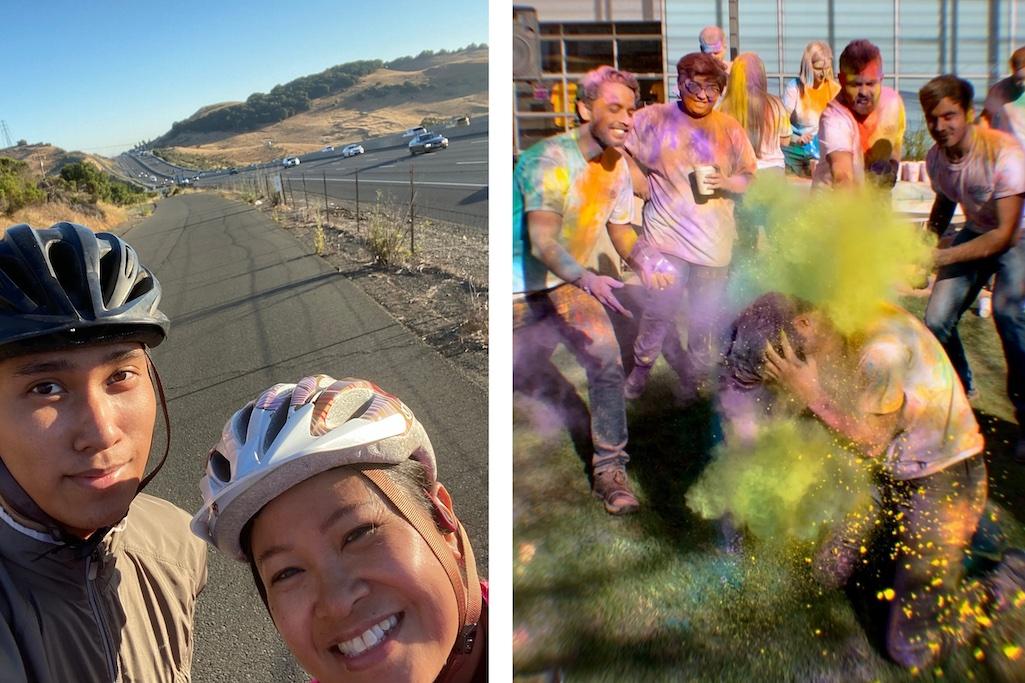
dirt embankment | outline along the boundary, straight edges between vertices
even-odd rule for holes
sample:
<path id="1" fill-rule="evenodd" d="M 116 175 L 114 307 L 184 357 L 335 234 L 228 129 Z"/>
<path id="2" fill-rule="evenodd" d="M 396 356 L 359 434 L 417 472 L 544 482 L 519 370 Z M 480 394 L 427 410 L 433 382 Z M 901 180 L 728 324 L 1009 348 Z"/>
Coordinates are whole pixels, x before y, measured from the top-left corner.
<path id="1" fill-rule="evenodd" d="M 165 147 L 170 157 L 197 167 L 228 166 L 270 161 L 287 155 L 314 152 L 329 144 L 336 147 L 419 125 L 425 117 L 450 118 L 466 114 L 472 116 L 488 113 L 487 71 L 487 50 L 483 49 L 452 55 L 433 56 L 423 61 L 422 68 L 407 70 L 382 68 L 362 78 L 359 83 L 339 94 L 313 100 L 310 110 L 256 131 L 233 135 L 222 132 L 182 134 Z M 221 103 L 200 110 L 210 111 L 234 103 Z"/>

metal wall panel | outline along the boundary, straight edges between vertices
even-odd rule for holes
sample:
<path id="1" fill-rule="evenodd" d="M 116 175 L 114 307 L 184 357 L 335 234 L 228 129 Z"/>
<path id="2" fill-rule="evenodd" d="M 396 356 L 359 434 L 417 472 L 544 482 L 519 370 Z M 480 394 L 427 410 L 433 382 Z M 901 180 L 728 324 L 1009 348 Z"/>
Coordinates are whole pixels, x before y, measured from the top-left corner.
<path id="1" fill-rule="evenodd" d="M 521 2 L 516 4 L 533 7 L 537 10 L 540 20 L 546 22 L 595 22 L 618 21 L 660 21 L 662 16 L 662 0 L 535 0 L 531 2 Z"/>

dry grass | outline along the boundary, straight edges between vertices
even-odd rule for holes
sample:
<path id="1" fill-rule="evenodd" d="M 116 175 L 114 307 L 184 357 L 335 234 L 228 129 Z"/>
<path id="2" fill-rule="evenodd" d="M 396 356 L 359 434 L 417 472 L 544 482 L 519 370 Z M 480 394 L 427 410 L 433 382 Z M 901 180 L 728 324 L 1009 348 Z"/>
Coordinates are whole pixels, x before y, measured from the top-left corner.
<path id="1" fill-rule="evenodd" d="M 25 223 L 34 227 L 47 227 L 61 221 L 66 221 L 78 223 L 97 231 L 109 231 L 142 211 L 152 212 L 152 205 L 147 203 L 138 207 L 126 208 L 101 202 L 97 205 L 95 213 L 87 210 L 82 206 L 73 206 L 63 203 L 50 203 L 27 207 L 16 212 L 12 215 L 4 218 L 6 225 Z M 149 207 L 144 210 L 141 206 Z"/>

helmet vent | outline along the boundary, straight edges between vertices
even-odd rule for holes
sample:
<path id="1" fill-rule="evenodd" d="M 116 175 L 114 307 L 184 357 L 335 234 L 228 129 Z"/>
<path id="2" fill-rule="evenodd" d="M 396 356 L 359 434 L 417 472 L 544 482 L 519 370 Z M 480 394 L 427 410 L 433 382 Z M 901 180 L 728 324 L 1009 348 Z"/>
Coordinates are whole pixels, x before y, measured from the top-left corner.
<path id="1" fill-rule="evenodd" d="M 231 469 L 229 461 L 217 450 L 212 450 L 209 457 L 209 468 L 214 477 L 223 483 L 227 483 L 231 481 Z"/>
<path id="2" fill-rule="evenodd" d="M 237 418 L 234 420 L 235 434 L 236 438 L 239 442 L 245 444 L 248 431 L 248 427 L 251 419 L 255 404 L 253 401 L 250 401 L 241 411 Z"/>
<path id="3" fill-rule="evenodd" d="M 270 419 L 265 432 L 265 439 L 263 445 L 263 450 L 266 451 L 271 445 L 280 432 L 287 419 L 290 408 L 290 402 L 284 399 L 275 409 Z"/>
<path id="4" fill-rule="evenodd" d="M 14 301 L 16 306 L 23 297 L 37 304 L 41 298 L 39 294 L 37 284 L 20 262 L 16 259 L 0 257 L 0 303 L 8 303 Z M 9 291 L 8 284 L 4 280 L 4 275 L 13 285 L 13 291 Z"/>
<path id="5" fill-rule="evenodd" d="M 91 302 L 86 299 L 89 288 L 82 271 L 80 257 L 71 245 L 62 241 L 54 241 L 49 246 L 47 256 L 53 272 L 59 283 L 61 288 L 77 310 L 81 312 L 92 311 Z"/>

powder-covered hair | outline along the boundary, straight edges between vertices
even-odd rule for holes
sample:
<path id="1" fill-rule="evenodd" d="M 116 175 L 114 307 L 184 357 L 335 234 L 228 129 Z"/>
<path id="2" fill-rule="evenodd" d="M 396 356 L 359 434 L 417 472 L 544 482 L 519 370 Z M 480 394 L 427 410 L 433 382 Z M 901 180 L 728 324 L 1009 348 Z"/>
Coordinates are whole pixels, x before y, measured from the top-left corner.
<path id="1" fill-rule="evenodd" d="M 776 292 L 771 292 L 761 296 L 741 312 L 731 325 L 724 346 L 724 379 L 730 385 L 741 390 L 753 388 L 762 384 L 766 344 L 770 344 L 778 353 L 782 354 L 781 335 L 785 332 L 798 357 L 804 357 L 804 351 L 793 323 L 794 318 L 810 310 L 811 306 L 808 302 Z"/>
<path id="2" fill-rule="evenodd" d="M 806 46 L 803 53 L 798 75 L 798 81 L 800 89 L 813 86 L 814 82 L 814 75 L 813 62 L 815 57 L 819 57 L 827 63 L 825 74 L 825 81 L 837 82 L 833 67 L 833 53 L 829 44 L 824 41 L 811 41 Z"/>
<path id="3" fill-rule="evenodd" d="M 720 110 L 736 119 L 745 130 L 756 154 L 760 154 L 762 141 L 774 135 L 778 136 L 777 123 L 780 119 L 786 117 L 784 105 L 778 97 L 768 92 L 767 79 L 764 64 L 757 54 L 750 52 L 741 53 L 733 62 L 725 92 L 719 106 Z"/>
<path id="4" fill-rule="evenodd" d="M 919 101 L 927 117 L 943 98 L 948 98 L 959 104 L 963 110 L 967 113 L 971 110 L 974 97 L 974 89 L 970 82 L 951 74 L 945 74 L 933 78 L 924 85 L 919 91 Z"/>
<path id="5" fill-rule="evenodd" d="M 678 78 L 687 78 L 692 80 L 697 76 L 703 76 L 713 78 L 721 91 L 726 87 L 727 79 L 727 73 L 725 69 L 715 57 L 710 54 L 699 52 L 694 52 L 683 56 L 677 63 L 677 70 Z"/>
<path id="6" fill-rule="evenodd" d="M 631 89 L 634 93 L 635 100 L 640 98 L 639 86 L 636 76 L 630 72 L 618 70 L 608 65 L 602 65 L 588 72 L 581 78 L 577 91 L 577 100 L 590 104 L 597 99 L 602 85 L 606 83 L 615 83 L 623 85 Z"/>
<path id="7" fill-rule="evenodd" d="M 862 71 L 872 62 L 877 61 L 882 65 L 882 57 L 879 48 L 871 42 L 865 39 L 857 39 L 849 43 L 840 55 L 839 66 L 841 73 L 858 73 Z"/>

